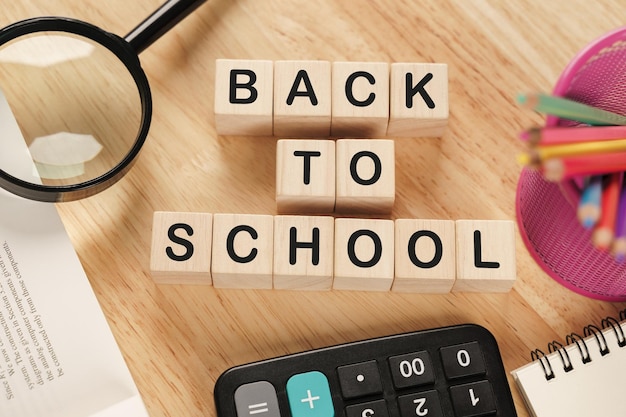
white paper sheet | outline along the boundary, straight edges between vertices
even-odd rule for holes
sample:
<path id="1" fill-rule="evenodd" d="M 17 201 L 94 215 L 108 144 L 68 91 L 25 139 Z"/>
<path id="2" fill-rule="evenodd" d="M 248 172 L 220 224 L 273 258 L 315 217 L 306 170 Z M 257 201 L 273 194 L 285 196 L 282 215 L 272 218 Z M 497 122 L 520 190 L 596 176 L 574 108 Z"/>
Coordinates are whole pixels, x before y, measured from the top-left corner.
<path id="1" fill-rule="evenodd" d="M 23 417 L 148 417 L 147 411 L 67 234 L 54 204 L 29 201 L 0 189 L 0 416 Z M 32 162 L 18 129 L 10 123 L 0 123 L 0 141 L 3 152 L 11 147 L 26 158 L 18 164 Z M 8 105 L 0 92 L 0 120 L 7 121 L 13 116 L 7 113 Z"/>

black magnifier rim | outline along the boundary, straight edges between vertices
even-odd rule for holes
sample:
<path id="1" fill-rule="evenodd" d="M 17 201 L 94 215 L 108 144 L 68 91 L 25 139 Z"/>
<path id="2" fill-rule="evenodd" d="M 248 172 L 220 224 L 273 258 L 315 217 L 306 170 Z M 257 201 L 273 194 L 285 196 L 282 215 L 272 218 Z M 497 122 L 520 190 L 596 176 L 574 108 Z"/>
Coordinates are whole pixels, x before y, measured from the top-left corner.
<path id="1" fill-rule="evenodd" d="M 101 176 L 78 184 L 62 186 L 48 186 L 30 183 L 13 176 L 0 169 L 0 186 L 13 194 L 33 200 L 48 202 L 61 202 L 77 200 L 91 196 L 111 186 L 124 176 L 131 167 L 143 145 L 148 135 L 152 114 L 152 99 L 148 80 L 142 68 L 137 54 L 127 41 L 117 35 L 107 32 L 92 24 L 71 18 L 50 16 L 27 19 L 10 25 L 0 30 L 0 47 L 9 41 L 25 35 L 40 32 L 64 32 L 81 36 L 92 40 L 105 47 L 115 55 L 125 66 L 129 71 L 137 86 L 142 106 L 142 119 L 139 131 L 133 146 L 119 164 Z"/>

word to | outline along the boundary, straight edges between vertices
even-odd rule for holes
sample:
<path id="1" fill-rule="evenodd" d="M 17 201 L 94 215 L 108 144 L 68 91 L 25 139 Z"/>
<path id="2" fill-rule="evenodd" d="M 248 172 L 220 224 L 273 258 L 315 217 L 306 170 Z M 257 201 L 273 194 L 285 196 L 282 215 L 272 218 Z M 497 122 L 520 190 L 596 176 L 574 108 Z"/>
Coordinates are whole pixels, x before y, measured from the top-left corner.
<path id="1" fill-rule="evenodd" d="M 446 64 L 426 63 L 349 62 L 241 60 L 217 59 L 216 63 L 215 94 L 215 121 L 218 134 L 225 135 L 275 136 L 292 138 L 315 137 L 352 137 L 356 138 L 391 137 L 442 136 L 448 121 L 448 72 Z"/>
<path id="2" fill-rule="evenodd" d="M 488 292 L 507 292 L 516 280 L 514 224 L 507 220 L 433 220 L 401 219 L 395 220 L 340 218 L 329 216 L 307 216 L 244 214 L 222 214 L 175 212 L 154 212 L 151 257 L 151 272 L 156 284 L 211 284 L 217 288 L 387 291 L 437 293 L 453 291 Z"/>
<path id="3" fill-rule="evenodd" d="M 276 174 L 276 199 L 278 212 L 282 214 L 325 213 L 339 212 L 344 213 L 391 213 L 395 200 L 395 168 L 394 139 L 342 139 L 336 140 L 282 139 L 277 141 Z"/>

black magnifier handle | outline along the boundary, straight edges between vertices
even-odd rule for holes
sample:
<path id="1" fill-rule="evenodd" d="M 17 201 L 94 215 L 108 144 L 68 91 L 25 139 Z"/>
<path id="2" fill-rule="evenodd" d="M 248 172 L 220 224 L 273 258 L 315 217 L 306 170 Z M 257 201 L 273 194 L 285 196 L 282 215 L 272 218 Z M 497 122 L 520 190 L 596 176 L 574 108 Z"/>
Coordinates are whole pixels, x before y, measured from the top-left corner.
<path id="1" fill-rule="evenodd" d="M 130 44 L 137 54 L 139 54 L 159 38 L 207 0 L 169 0 L 125 36 L 125 40 Z"/>

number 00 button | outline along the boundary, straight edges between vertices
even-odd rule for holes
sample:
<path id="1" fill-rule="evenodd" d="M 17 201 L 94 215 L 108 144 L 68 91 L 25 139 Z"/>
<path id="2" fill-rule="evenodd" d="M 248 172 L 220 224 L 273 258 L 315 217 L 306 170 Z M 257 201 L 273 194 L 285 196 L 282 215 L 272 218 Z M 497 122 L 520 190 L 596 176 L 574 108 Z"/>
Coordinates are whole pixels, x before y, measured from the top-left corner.
<path id="1" fill-rule="evenodd" d="M 418 352 L 389 357 L 389 362 L 394 386 L 398 389 L 434 383 L 434 372 L 430 356 L 427 351 L 420 351 Z"/>

